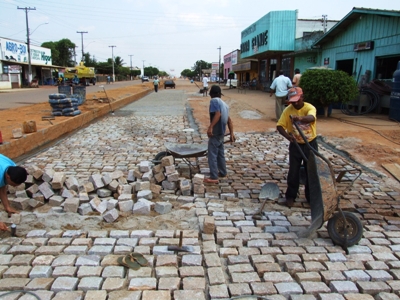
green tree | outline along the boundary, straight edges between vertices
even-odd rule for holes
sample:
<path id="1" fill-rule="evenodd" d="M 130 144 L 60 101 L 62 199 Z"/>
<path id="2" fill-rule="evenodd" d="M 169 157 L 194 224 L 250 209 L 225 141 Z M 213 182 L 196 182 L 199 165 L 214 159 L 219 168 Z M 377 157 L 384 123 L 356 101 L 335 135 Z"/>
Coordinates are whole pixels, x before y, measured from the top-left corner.
<path id="1" fill-rule="evenodd" d="M 196 62 L 192 68 L 192 70 L 196 75 L 201 76 L 202 74 L 202 70 L 205 69 L 211 69 L 211 63 L 208 63 L 202 60 L 198 60 L 200 61 L 196 61 Z"/>
<path id="2" fill-rule="evenodd" d="M 69 67 L 71 67 L 75 65 L 74 60 L 74 50 L 76 45 L 68 39 L 62 39 L 62 40 L 55 42 L 48 42 L 42 43 L 41 47 L 45 47 L 48 48 L 52 50 L 52 61 L 54 65 Z"/>
<path id="3" fill-rule="evenodd" d="M 98 62 L 96 67 L 98 75 L 99 74 L 112 74 L 112 70 L 111 59 L 108 60 L 110 61 L 104 62 Z"/>
<path id="4" fill-rule="evenodd" d="M 325 112 L 325 116 L 328 116 L 328 106 L 335 103 L 347 103 L 357 97 L 358 93 L 358 89 L 355 80 L 345 72 L 338 70 L 316 69 L 312 69 L 304 72 L 301 77 L 299 85 L 303 90 L 305 101 L 310 103 L 317 107 L 323 107 Z"/>
<path id="5" fill-rule="evenodd" d="M 89 52 L 84 54 L 84 65 L 88 67 L 95 67 L 97 66 L 97 62 L 95 58 L 93 57 L 92 59 L 90 54 Z"/>
<path id="6" fill-rule="evenodd" d="M 188 69 L 184 69 L 181 73 L 181 76 L 186 77 L 193 77 L 194 72 L 192 70 Z"/>

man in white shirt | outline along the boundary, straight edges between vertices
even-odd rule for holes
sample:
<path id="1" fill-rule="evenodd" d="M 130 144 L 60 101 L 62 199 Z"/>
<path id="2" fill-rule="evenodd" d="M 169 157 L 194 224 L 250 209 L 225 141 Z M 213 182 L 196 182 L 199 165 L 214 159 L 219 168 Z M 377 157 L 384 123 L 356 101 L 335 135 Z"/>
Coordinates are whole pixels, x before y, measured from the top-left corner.
<path id="1" fill-rule="evenodd" d="M 271 91 L 270 93 L 270 97 L 272 97 L 273 92 L 275 92 L 275 97 L 276 101 L 275 108 L 276 114 L 276 118 L 278 121 L 280 117 L 284 109 L 285 109 L 286 99 L 288 93 L 288 89 L 292 87 L 292 83 L 290 79 L 288 77 L 284 76 L 284 74 L 283 70 L 279 70 L 279 76 L 276 78 L 274 80 L 270 87 Z"/>
<path id="2" fill-rule="evenodd" d="M 209 81 L 207 75 L 204 75 L 202 82 L 203 82 L 203 96 L 207 96 L 208 87 L 208 83 Z"/>

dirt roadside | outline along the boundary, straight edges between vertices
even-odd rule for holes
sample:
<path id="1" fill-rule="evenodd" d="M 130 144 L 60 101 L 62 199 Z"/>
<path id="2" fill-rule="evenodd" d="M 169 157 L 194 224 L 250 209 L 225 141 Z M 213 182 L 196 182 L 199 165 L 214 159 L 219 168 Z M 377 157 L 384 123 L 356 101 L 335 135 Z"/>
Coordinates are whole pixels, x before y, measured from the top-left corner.
<path id="1" fill-rule="evenodd" d="M 400 164 L 400 123 L 389 120 L 387 115 L 349 116 L 343 114 L 338 110 L 333 110 L 331 117 L 318 116 L 317 130 L 326 142 L 340 150 L 346 152 L 350 158 L 375 171 L 388 176 L 387 180 L 395 186 L 400 184 L 382 166 L 382 164 Z M 234 132 L 270 132 L 276 130 L 274 98 L 263 92 L 253 90 L 242 92 L 222 86 L 223 98 L 230 106 L 230 114 L 234 124 Z M 50 122 L 42 120 L 42 116 L 51 115 L 51 108 L 48 102 L 0 111 L 0 126 L 4 142 L 12 139 L 12 129 L 21 128 L 24 121 L 35 120 L 38 130 L 44 128 L 50 130 L 56 124 L 61 123 L 70 117 L 57 117 Z M 201 131 L 205 133 L 209 122 L 208 110 L 209 98 L 198 93 L 200 84 L 192 84 L 187 80 L 177 79 L 175 88 L 185 90 L 188 95 L 189 104 L 193 110 L 194 117 Z M 107 92 L 109 98 L 118 99 L 140 92 L 151 87 L 151 83 L 109 90 Z M 79 107 L 84 112 L 90 111 L 98 107 L 109 104 L 95 100 L 104 98 L 104 93 L 87 93 L 85 104 Z"/>

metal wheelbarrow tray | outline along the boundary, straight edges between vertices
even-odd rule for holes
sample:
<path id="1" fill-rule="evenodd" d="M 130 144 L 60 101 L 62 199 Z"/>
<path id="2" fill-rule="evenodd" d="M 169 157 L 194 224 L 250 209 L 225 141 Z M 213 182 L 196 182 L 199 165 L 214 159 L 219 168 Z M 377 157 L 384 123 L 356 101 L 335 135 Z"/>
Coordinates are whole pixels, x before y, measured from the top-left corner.
<path id="1" fill-rule="evenodd" d="M 168 143 L 164 144 L 166 151 L 159 152 L 155 157 L 152 163 L 160 164 L 163 157 L 171 155 L 174 159 L 177 158 L 181 159 L 185 163 L 189 166 L 190 174 L 190 178 L 192 178 L 192 168 L 196 167 L 190 162 L 190 158 L 196 158 L 203 157 L 207 156 L 208 148 L 208 144 L 188 144 Z"/>
<path id="2" fill-rule="evenodd" d="M 304 134 L 298 124 L 293 123 L 296 128 L 311 151 L 307 159 L 303 152 L 303 158 L 307 163 L 308 177 L 307 177 L 310 194 L 310 203 L 312 222 L 309 228 L 301 234 L 304 237 L 309 236 L 323 226 L 324 222 L 328 221 L 327 227 L 328 233 L 334 244 L 339 245 L 347 252 L 347 248 L 358 243 L 362 236 L 363 231 L 363 227 L 359 219 L 352 213 L 342 211 L 340 207 L 340 199 L 342 194 L 353 185 L 354 181 L 361 175 L 361 170 L 355 168 L 359 173 L 352 181 L 346 189 L 338 194 L 336 183 L 340 181 L 343 176 L 343 171 L 336 180 L 332 165 L 329 160 L 324 157 L 309 144 Z M 297 150 L 301 151 L 300 146 Z"/>

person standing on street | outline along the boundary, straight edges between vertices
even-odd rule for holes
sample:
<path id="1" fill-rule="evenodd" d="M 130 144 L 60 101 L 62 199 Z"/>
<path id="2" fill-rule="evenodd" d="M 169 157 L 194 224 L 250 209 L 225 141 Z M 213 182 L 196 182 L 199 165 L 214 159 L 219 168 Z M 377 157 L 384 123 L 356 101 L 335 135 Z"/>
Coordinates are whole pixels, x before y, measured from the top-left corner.
<path id="1" fill-rule="evenodd" d="M 219 182 L 218 177 L 224 177 L 227 175 L 226 164 L 224 153 L 224 138 L 226 129 L 226 125 L 228 125 L 230 137 L 230 142 L 235 142 L 235 137 L 233 131 L 233 125 L 230 117 L 229 116 L 229 107 L 221 98 L 222 95 L 220 86 L 214 85 L 211 88 L 209 93 L 211 98 L 209 108 L 210 120 L 210 124 L 207 130 L 207 134 L 209 139 L 208 144 L 208 161 L 210 172 L 210 178 L 205 178 L 204 183 L 218 184 Z"/>
<path id="2" fill-rule="evenodd" d="M 0 154 L 0 199 L 3 205 L 4 209 L 8 214 L 9 216 L 14 213 L 18 212 L 10 206 L 7 194 L 7 185 L 13 186 L 17 186 L 26 181 L 28 175 L 26 169 L 22 167 L 18 166 L 10 159 L 4 155 Z M 7 226 L 2 222 L 0 222 L 0 230 L 7 230 Z"/>
<path id="3" fill-rule="evenodd" d="M 299 86 L 299 84 L 301 76 L 300 70 L 297 67 L 295 70 L 295 74 L 292 80 L 293 87 L 294 86 Z"/>
<path id="4" fill-rule="evenodd" d="M 159 81 L 157 77 L 156 76 L 153 82 L 154 88 L 154 89 L 157 94 L 158 91 Z"/>
<path id="5" fill-rule="evenodd" d="M 304 161 L 303 156 L 296 146 L 296 142 L 306 157 L 309 157 L 310 150 L 301 136 L 293 124 L 296 122 L 302 130 L 307 139 L 308 142 L 317 152 L 318 150 L 316 127 L 316 108 L 312 105 L 304 101 L 304 97 L 302 89 L 298 87 L 294 87 L 289 90 L 288 95 L 289 99 L 288 101 L 290 105 L 285 108 L 277 124 L 277 131 L 288 140 L 290 141 L 289 148 L 289 169 L 287 179 L 287 184 L 288 186 L 285 194 L 286 200 L 283 204 L 292 208 L 298 193 L 300 177 L 300 169 L 303 163 L 306 176 L 308 179 L 307 167 L 307 163 Z M 310 195 L 308 182 L 307 178 L 305 186 L 305 195 L 308 202 L 310 202 Z"/>
<path id="6" fill-rule="evenodd" d="M 288 77 L 284 76 L 284 74 L 283 70 L 279 70 L 279 76 L 275 78 L 273 82 L 270 87 L 271 91 L 270 93 L 270 97 L 272 97 L 273 92 L 275 92 L 275 97 L 276 101 L 275 108 L 276 115 L 276 119 L 279 120 L 280 117 L 284 109 L 285 109 L 286 99 L 288 93 L 288 89 L 292 87 L 292 83 L 290 79 Z"/>
<path id="7" fill-rule="evenodd" d="M 205 96 L 207 96 L 208 87 L 208 83 L 209 81 L 207 75 L 204 75 L 202 82 L 203 82 L 203 97 L 205 93 Z"/>

